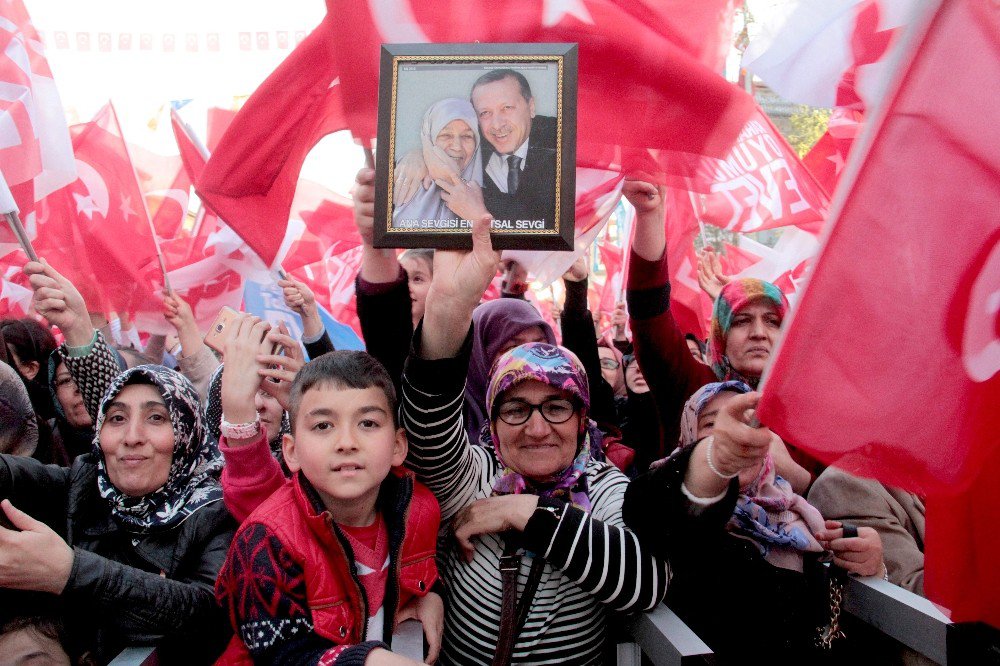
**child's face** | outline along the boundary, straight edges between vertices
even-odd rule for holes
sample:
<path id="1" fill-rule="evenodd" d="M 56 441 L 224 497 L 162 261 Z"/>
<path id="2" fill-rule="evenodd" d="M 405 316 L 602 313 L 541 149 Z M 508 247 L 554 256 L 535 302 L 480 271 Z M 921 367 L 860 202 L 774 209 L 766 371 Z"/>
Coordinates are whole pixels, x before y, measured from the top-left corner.
<path id="1" fill-rule="evenodd" d="M 375 386 L 363 389 L 342 388 L 329 384 L 321 384 L 304 392 L 296 417 L 295 434 L 285 436 L 283 442 L 285 460 L 293 473 L 301 470 L 319 494 L 335 521 L 342 524 L 364 526 L 374 521 L 374 508 L 380 484 L 389 473 L 391 467 L 401 465 L 408 450 L 404 431 L 394 427 L 390 407 L 383 391 Z"/>

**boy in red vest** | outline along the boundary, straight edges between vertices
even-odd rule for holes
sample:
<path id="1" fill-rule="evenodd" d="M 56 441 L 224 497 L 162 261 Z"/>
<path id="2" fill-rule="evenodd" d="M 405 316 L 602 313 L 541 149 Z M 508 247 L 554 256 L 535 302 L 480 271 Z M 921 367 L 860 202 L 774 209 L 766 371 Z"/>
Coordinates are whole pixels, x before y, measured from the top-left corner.
<path id="1" fill-rule="evenodd" d="M 432 494 L 401 466 L 408 450 L 406 438 L 397 421 L 396 399 L 392 381 L 380 363 L 364 352 L 334 351 L 309 362 L 297 373 L 288 397 L 292 433 L 283 437 L 283 456 L 293 476 L 250 513 L 238 531 L 216 583 L 216 594 L 228 612 L 236 633 L 221 662 L 290 663 L 346 666 L 417 663 L 388 651 L 395 623 L 400 616 L 421 615 L 413 608 L 427 602 L 441 606 L 434 593 L 428 593 L 438 578 L 434 555 L 441 512 Z M 248 318 L 236 324 L 249 330 L 235 333 L 227 346 L 222 392 L 222 449 L 259 450 L 258 463 L 278 465 L 266 452 L 266 436 L 256 420 L 253 398 L 259 365 L 254 354 L 237 353 L 242 340 L 261 338 L 248 329 L 260 324 Z M 441 641 L 431 639 L 433 654 Z"/>

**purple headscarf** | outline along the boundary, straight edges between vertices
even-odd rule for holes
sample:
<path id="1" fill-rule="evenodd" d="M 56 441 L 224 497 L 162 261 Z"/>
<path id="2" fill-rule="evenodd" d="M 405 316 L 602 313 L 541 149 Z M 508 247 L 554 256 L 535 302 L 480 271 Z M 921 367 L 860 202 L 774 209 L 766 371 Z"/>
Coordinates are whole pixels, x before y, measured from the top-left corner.
<path id="1" fill-rule="evenodd" d="M 502 347 L 515 336 L 533 326 L 540 326 L 548 343 L 554 345 L 556 341 L 554 333 L 535 308 L 527 302 L 519 299 L 503 298 L 481 304 L 473 312 L 473 343 L 466 384 L 464 413 L 467 432 L 472 442 L 479 441 L 480 430 L 489 419 L 486 403 L 486 395 L 494 363 Z"/>

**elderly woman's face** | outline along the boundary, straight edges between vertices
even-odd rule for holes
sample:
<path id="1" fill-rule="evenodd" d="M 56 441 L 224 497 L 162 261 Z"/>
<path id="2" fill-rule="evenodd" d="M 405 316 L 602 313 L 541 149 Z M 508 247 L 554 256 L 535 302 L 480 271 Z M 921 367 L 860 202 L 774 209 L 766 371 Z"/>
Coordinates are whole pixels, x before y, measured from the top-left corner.
<path id="1" fill-rule="evenodd" d="M 466 122 L 460 119 L 455 119 L 450 122 L 440 131 L 435 140 L 435 145 L 444 150 L 456 163 L 460 171 L 466 168 L 471 160 L 476 150 L 476 139 L 473 131 Z"/>
<path id="2" fill-rule="evenodd" d="M 118 490 L 129 496 L 136 497 L 148 494 L 162 487 L 168 478 L 174 452 L 174 433 L 169 413 L 157 388 L 146 384 L 128 385 L 117 395 L 108 408 L 100 433 L 100 446 L 104 456 L 109 479 Z"/>
<path id="3" fill-rule="evenodd" d="M 725 353 L 732 367 L 743 376 L 754 378 L 760 377 L 769 360 L 774 345 L 777 340 L 780 328 L 781 318 L 776 307 L 767 300 L 755 300 L 742 308 L 732 316 L 731 324 L 725 340 Z"/>
<path id="4" fill-rule="evenodd" d="M 580 413 L 577 409 L 568 420 L 562 423 L 551 423 L 545 419 L 539 409 L 531 410 L 529 418 L 521 425 L 510 425 L 497 416 L 495 423 L 500 453 L 505 463 L 515 471 L 530 479 L 544 481 L 568 468 L 572 463 L 577 453 L 577 438 L 580 422 Z M 531 405 L 540 405 L 547 400 L 568 398 L 567 394 L 559 389 L 535 380 L 527 380 L 513 387 L 499 397 L 497 403 L 501 407 L 509 401 L 518 401 Z"/>

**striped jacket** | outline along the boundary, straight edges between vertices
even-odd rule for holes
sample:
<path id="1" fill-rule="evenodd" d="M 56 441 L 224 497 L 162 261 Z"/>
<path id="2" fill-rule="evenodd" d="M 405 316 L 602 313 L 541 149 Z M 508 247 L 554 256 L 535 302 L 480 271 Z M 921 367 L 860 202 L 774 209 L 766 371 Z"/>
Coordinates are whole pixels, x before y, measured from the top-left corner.
<path id="1" fill-rule="evenodd" d="M 568 505 L 559 517 L 547 511 L 536 511 L 522 535 L 526 551 L 519 573 L 519 595 L 527 579 L 533 553 L 540 553 L 547 561 L 525 625 L 514 648 L 513 664 L 602 664 L 609 613 L 650 610 L 664 598 L 668 577 L 666 565 L 646 552 L 622 519 L 621 507 L 629 479 L 608 463 L 591 461 L 586 468 L 592 507 L 590 513 Z M 457 358 L 427 361 L 412 353 L 404 370 L 401 416 L 410 444 L 407 464 L 438 498 L 442 514 L 442 534 L 446 534 L 452 518 L 467 505 L 491 495 L 493 482 L 502 469 L 492 450 L 470 445 L 463 422 L 462 411 L 469 341 Z M 488 534 L 475 540 L 476 551 L 472 562 L 467 564 L 453 538 L 439 544 L 439 568 L 449 593 L 442 653 L 443 664 L 490 664 L 496 646 L 501 612 L 502 587 L 499 563 L 504 545 L 499 535 Z"/>

